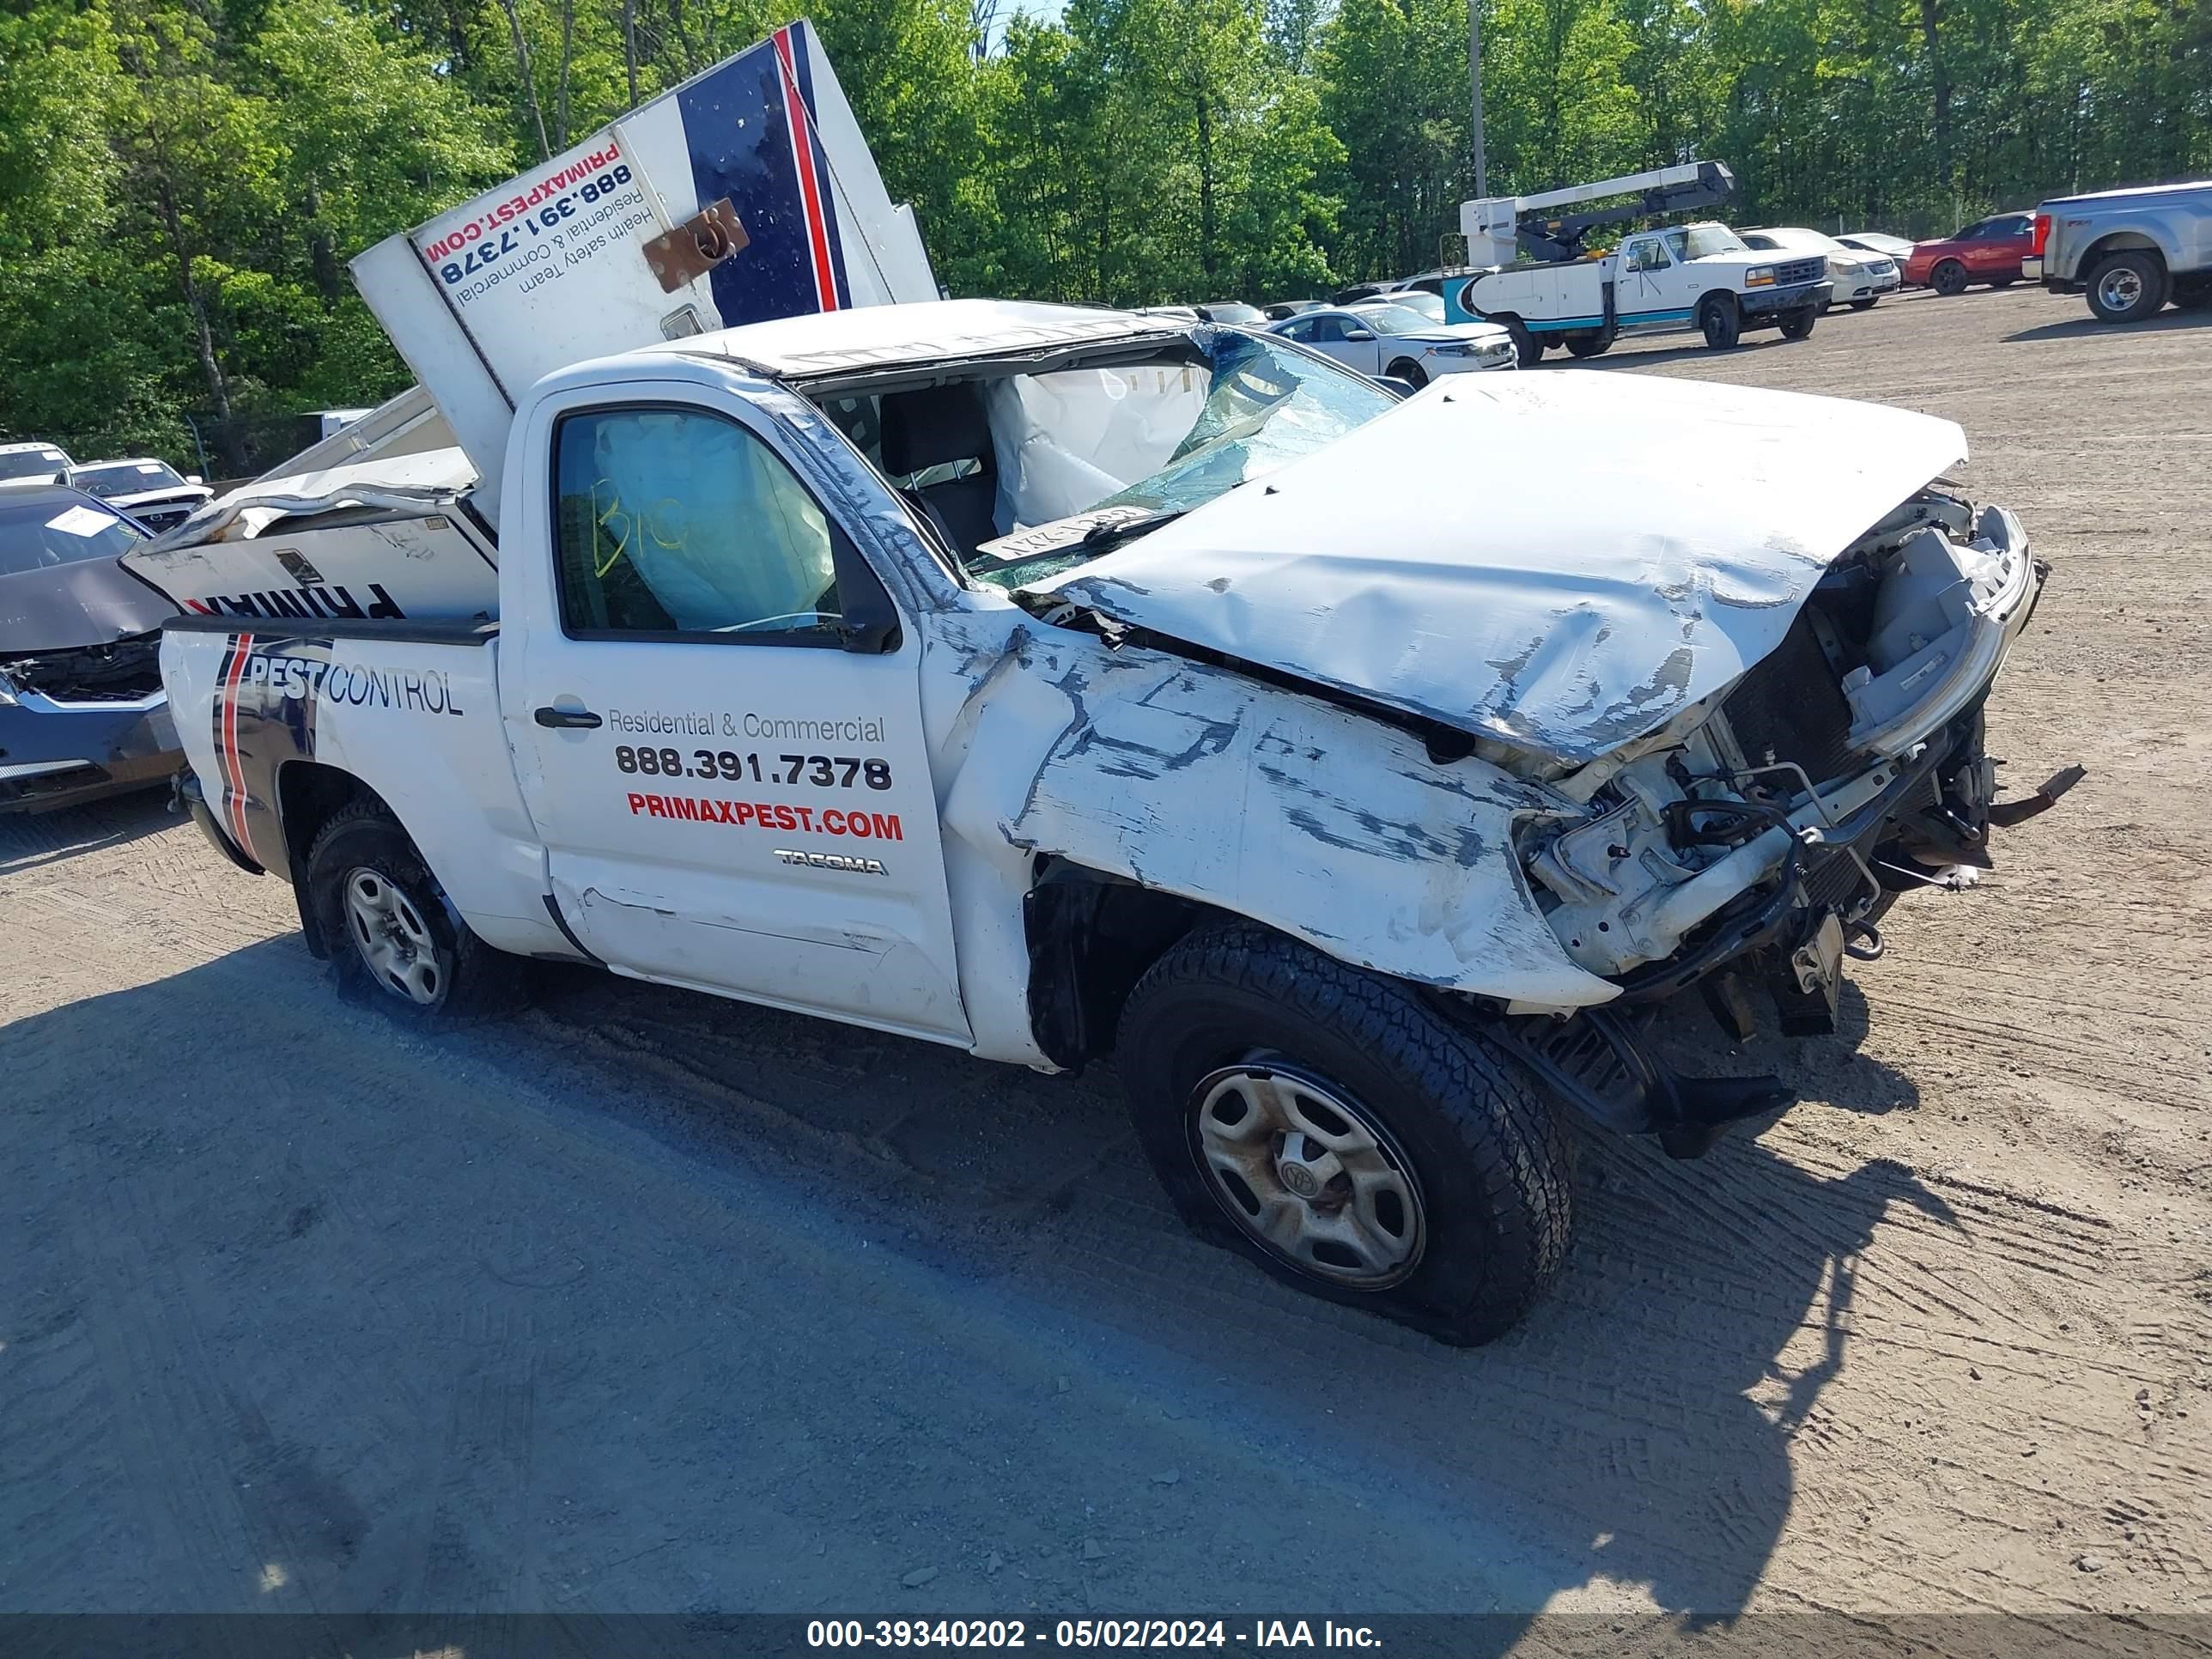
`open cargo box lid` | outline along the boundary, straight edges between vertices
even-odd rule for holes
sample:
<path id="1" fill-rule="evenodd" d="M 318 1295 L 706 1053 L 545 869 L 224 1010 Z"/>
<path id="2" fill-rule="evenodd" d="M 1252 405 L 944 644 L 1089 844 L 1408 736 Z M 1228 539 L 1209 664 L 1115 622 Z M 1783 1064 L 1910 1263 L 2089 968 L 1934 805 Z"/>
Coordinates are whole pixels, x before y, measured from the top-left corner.
<path id="1" fill-rule="evenodd" d="M 855 306 L 939 297 L 911 211 L 894 206 L 811 24 L 802 20 L 633 111 L 564 154 L 415 229 L 377 243 L 351 264 L 364 298 L 440 410 L 480 476 L 472 502 L 495 525 L 505 444 L 516 400 L 542 375 L 580 362 L 724 327 Z"/>

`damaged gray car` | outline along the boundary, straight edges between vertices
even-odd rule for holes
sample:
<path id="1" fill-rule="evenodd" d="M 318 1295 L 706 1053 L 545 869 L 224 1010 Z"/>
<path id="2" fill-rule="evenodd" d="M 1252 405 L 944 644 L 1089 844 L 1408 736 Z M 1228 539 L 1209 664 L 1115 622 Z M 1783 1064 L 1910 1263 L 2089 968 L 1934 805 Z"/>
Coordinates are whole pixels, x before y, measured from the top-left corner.
<path id="1" fill-rule="evenodd" d="M 167 784 L 183 760 L 161 686 L 158 657 L 161 627 L 175 608 L 120 568 L 118 556 L 145 539 L 145 532 L 94 498 L 69 488 L 16 488 L 0 495 L 0 811 L 52 810 L 131 790 Z"/>

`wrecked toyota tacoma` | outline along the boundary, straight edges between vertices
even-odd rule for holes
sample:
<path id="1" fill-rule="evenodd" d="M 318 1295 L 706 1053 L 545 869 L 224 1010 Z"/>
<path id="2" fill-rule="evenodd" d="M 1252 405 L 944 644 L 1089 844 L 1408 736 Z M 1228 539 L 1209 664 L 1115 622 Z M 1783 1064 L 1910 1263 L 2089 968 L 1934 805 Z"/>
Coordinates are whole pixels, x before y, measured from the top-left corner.
<path id="1" fill-rule="evenodd" d="M 81 491 L 61 487 L 17 487 L 0 494 L 0 811 L 48 811 L 133 789 L 167 785 L 182 762 L 159 675 L 159 629 L 174 607 L 120 569 L 118 556 L 146 538 L 136 525 Z"/>
<path id="2" fill-rule="evenodd" d="M 1772 1079 L 1679 1077 L 1646 1044 L 1642 1012 L 1705 987 L 1733 1018 L 1770 994 L 1790 1030 L 1826 1030 L 1845 960 L 1878 949 L 1882 912 L 1985 861 L 1994 793 L 1984 702 L 2044 580 L 2017 520 L 1941 482 L 1966 450 L 1955 424 L 1899 410 L 1706 383 L 1601 374 L 1460 378 L 1406 400 L 1285 340 L 1108 311 L 953 301 L 873 307 L 713 332 L 553 373 L 514 408 L 493 533 L 465 465 L 413 441 L 400 486 L 336 468 L 204 515 L 130 561 L 185 610 L 162 645 L 201 823 L 226 858 L 293 884 L 308 941 L 347 985 L 410 1018 L 481 1013 L 519 995 L 519 957 L 556 958 L 936 1042 L 1047 1072 L 1113 1062 L 1152 1165 L 1190 1224 L 1298 1285 L 1466 1344 L 1498 1335 L 1524 1313 L 1568 1251 L 1571 1203 L 1562 1111 L 1694 1153 L 1731 1121 L 1784 1103 Z"/>

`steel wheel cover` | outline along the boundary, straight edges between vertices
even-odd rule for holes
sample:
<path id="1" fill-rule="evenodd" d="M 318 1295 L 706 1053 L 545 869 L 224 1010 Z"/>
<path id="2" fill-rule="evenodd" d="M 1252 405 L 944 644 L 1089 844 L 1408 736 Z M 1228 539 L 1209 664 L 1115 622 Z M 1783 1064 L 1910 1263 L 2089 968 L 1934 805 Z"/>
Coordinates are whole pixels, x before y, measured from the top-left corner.
<path id="1" fill-rule="evenodd" d="M 2117 311 L 2130 310 L 2139 302 L 2143 295 L 2144 284 L 2140 273 L 2130 267 L 2120 267 L 2106 272 L 2100 280 L 2100 297 L 2107 308 Z"/>
<path id="2" fill-rule="evenodd" d="M 362 866 L 349 872 L 343 885 L 348 931 L 357 953 L 380 985 L 390 992 L 422 1006 L 434 1006 L 443 997 L 448 972 L 434 939 L 410 897 L 381 871 Z"/>
<path id="3" fill-rule="evenodd" d="M 1419 1267 L 1426 1243 L 1425 1207 L 1416 1172 L 1386 1128 L 1334 1085 L 1273 1061 L 1255 1059 L 1209 1073 L 1194 1089 L 1190 1104 L 1193 1152 L 1209 1188 L 1226 1214 L 1256 1243 L 1302 1272 L 1355 1290 L 1382 1291 L 1401 1281 Z"/>

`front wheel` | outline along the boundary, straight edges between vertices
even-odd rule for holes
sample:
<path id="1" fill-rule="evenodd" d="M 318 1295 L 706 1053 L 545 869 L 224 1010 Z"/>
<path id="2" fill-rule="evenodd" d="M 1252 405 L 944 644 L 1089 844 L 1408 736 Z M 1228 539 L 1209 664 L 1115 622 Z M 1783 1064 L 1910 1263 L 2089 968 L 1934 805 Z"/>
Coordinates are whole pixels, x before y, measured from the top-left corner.
<path id="1" fill-rule="evenodd" d="M 1551 1108 L 1516 1061 L 1443 1018 L 1410 988 L 1352 968 L 1267 930 L 1242 924 L 1206 930 L 1180 941 L 1143 977 L 1122 1013 L 1116 1055 L 1138 1134 L 1156 1173 L 1188 1226 L 1307 1292 L 1401 1321 L 1456 1346 L 1484 1343 L 1511 1328 L 1534 1303 L 1567 1253 L 1571 1222 L 1565 1142 Z"/>
<path id="2" fill-rule="evenodd" d="M 1778 325 L 1780 332 L 1786 340 L 1796 341 L 1808 337 L 1813 331 L 1820 313 L 1819 307 L 1808 304 L 1783 315 Z"/>
<path id="3" fill-rule="evenodd" d="M 1511 337 L 1516 349 L 1518 367 L 1522 369 L 1533 368 L 1540 364 L 1545 346 L 1519 317 L 1508 317 L 1501 319 Z"/>
<path id="4" fill-rule="evenodd" d="M 1855 312 L 1863 312 L 1873 308 L 1877 302 L 1877 298 L 1870 298 L 1863 300 L 1850 301 L 1850 307 Z"/>
<path id="5" fill-rule="evenodd" d="M 1968 274 L 1963 264 L 1954 260 L 1946 260 L 1937 264 L 1931 274 L 1929 285 L 1941 296 L 1954 297 L 1963 293 L 1968 286 Z"/>
<path id="6" fill-rule="evenodd" d="M 1739 308 L 1732 294 L 1709 295 L 1701 303 L 1698 315 L 1699 325 L 1706 345 L 1712 349 L 1731 349 L 1740 342 L 1741 325 Z"/>
<path id="7" fill-rule="evenodd" d="M 315 836 L 307 860 L 306 889 L 342 993 L 375 1001 L 396 1014 L 419 1018 L 459 1019 L 507 1012 L 524 1000 L 523 963 L 483 943 L 453 910 L 406 831 L 380 807 L 365 802 L 339 811 Z"/>
<path id="8" fill-rule="evenodd" d="M 1408 359 L 1401 359 L 1393 363 L 1385 372 L 1388 376 L 1401 379 L 1418 391 L 1428 385 L 1429 374 L 1419 363 Z"/>
<path id="9" fill-rule="evenodd" d="M 2148 250 L 2126 250 L 2109 256 L 2098 265 L 2087 284 L 2087 301 L 2094 313 L 2103 322 L 2121 324 L 2142 321 L 2155 314 L 2164 306 L 2169 288 L 2169 276 L 2163 261 Z"/>

